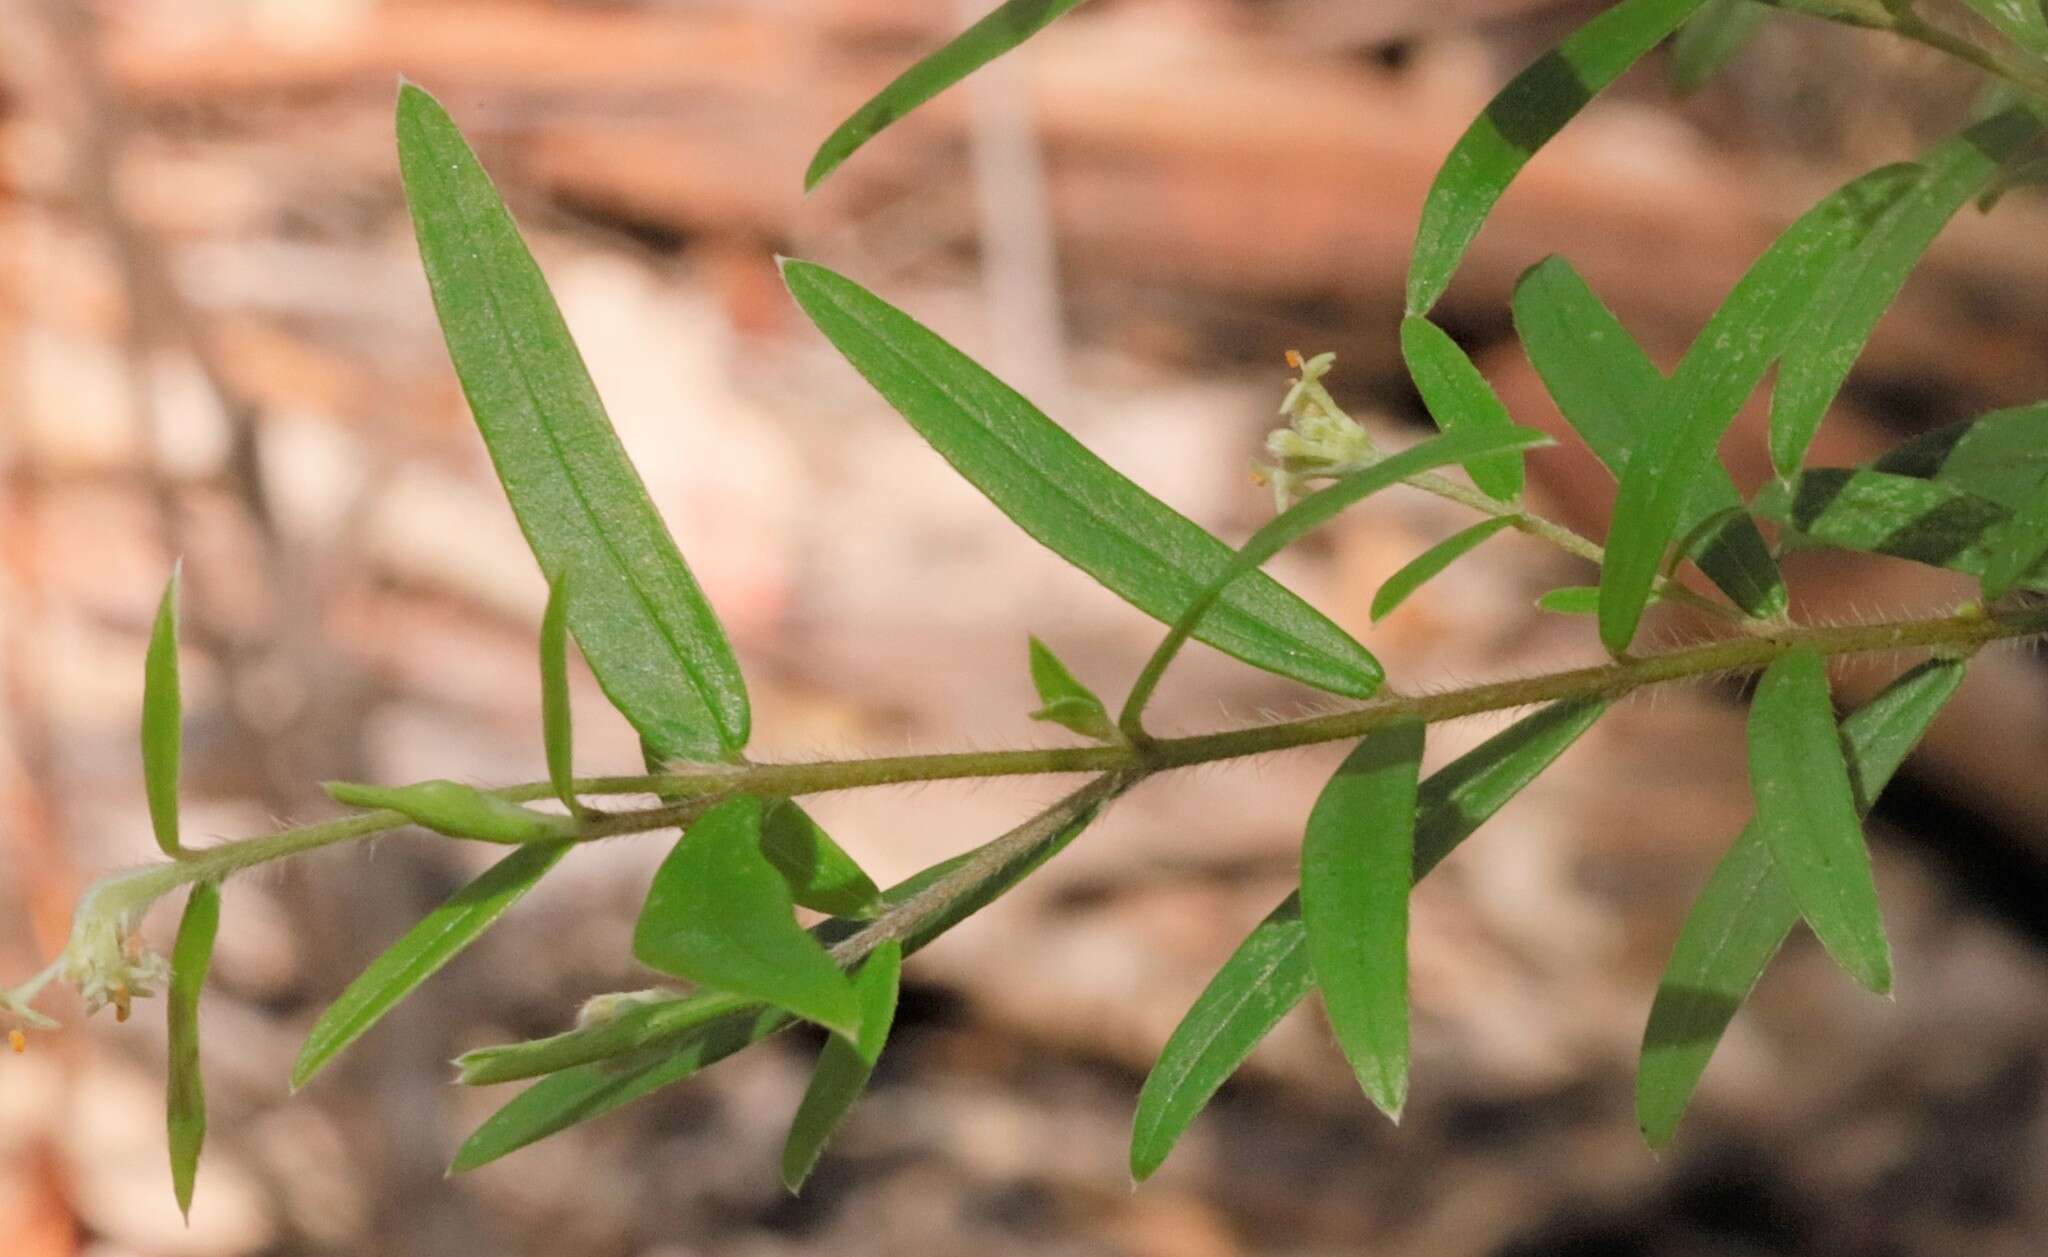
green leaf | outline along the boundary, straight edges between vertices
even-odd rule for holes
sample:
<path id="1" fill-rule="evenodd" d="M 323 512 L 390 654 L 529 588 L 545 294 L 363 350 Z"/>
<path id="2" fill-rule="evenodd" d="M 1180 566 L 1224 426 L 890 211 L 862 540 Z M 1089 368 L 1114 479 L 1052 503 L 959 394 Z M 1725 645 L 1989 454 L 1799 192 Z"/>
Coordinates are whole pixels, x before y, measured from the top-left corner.
<path id="1" fill-rule="evenodd" d="M 782 1010 L 751 1005 L 705 1019 L 674 1010 L 682 1029 L 670 1039 L 650 1039 L 638 1054 L 596 1061 L 553 1073 L 524 1091 L 479 1127 L 458 1151 L 451 1174 L 476 1168 L 565 1128 L 600 1115 L 686 1077 L 784 1028 L 791 1020 Z M 905 954 L 912 954 L 1012 887 L 1070 844 L 1114 797 L 1091 785 L 1053 805 L 1034 820 L 1045 823 L 1039 840 L 1013 856 L 901 940 Z M 892 908 L 929 892 L 936 883 L 994 844 L 1007 841 L 1007 834 L 986 845 L 933 865 L 885 892 L 884 903 Z M 860 923 L 836 919 L 819 924 L 812 932 L 821 939 L 845 937 L 858 928 Z"/>
<path id="2" fill-rule="evenodd" d="M 1610 704 L 1603 699 L 1581 699 L 1555 702 L 1518 721 L 1425 779 L 1418 789 L 1414 846 L 1414 880 L 1420 881 L 1490 817 L 1529 785 L 1602 716 Z"/>
<path id="3" fill-rule="evenodd" d="M 790 885 L 763 852 L 764 807 L 760 799 L 742 796 L 713 807 L 692 823 L 657 872 L 636 925 L 632 951 L 642 963 L 671 975 L 773 1004 L 849 1038 L 858 1035 L 860 1009 L 851 985 L 819 941 L 795 922 Z"/>
<path id="4" fill-rule="evenodd" d="M 1539 431 L 1510 425 L 1507 429 L 1465 428 L 1430 438 L 1348 475 L 1296 503 L 1257 530 L 1177 618 L 1139 674 L 1119 722 L 1129 728 L 1166 669 L 1190 635 L 1199 636 L 1205 617 L 1228 597 L 1234 583 L 1250 575 L 1294 541 L 1326 523 L 1356 503 L 1411 476 L 1452 463 L 1461 463 L 1492 454 L 1550 444 L 1550 439 Z"/>
<path id="5" fill-rule="evenodd" d="M 845 850 L 794 801 L 780 798 L 767 804 L 763 816 L 760 845 L 762 854 L 781 873 L 795 903 L 807 908 L 860 920 L 871 918 L 880 907 L 881 891 Z"/>
<path id="6" fill-rule="evenodd" d="M 1471 526 L 1436 544 L 1403 567 L 1380 586 L 1373 599 L 1370 610 L 1371 619 L 1376 623 L 1394 610 L 1419 588 L 1488 538 L 1516 522 L 1512 517 L 1495 517 Z"/>
<path id="7" fill-rule="evenodd" d="M 1115 740 L 1119 735 L 1100 699 L 1076 678 L 1042 641 L 1034 636 L 1029 639 L 1029 668 L 1032 681 L 1042 706 L 1031 714 L 1032 719 L 1055 723 L 1088 738 L 1105 741 Z"/>
<path id="8" fill-rule="evenodd" d="M 1242 943 L 1214 977 L 1171 1036 L 1144 1085 L 1135 1115 L 1130 1153 L 1131 1175 L 1141 1181 L 1157 1170 L 1187 1127 L 1263 1038 L 1314 984 L 1298 894 L 1290 894 Z M 1413 879 L 1418 882 L 1471 833 L 1545 769 L 1606 710 L 1606 702 L 1591 700 L 1554 704 L 1528 716 L 1426 779 L 1418 790 Z"/>
<path id="9" fill-rule="evenodd" d="M 940 49 L 917 62 L 862 105 L 831 133 L 814 155 L 804 177 L 805 191 L 811 190 L 859 148 L 889 126 L 984 65 L 1011 50 L 1079 4 L 1082 0 L 1008 0 Z"/>
<path id="10" fill-rule="evenodd" d="M 1631 451 L 1655 423 L 1666 380 L 1632 337 L 1563 257 L 1552 256 L 1527 272 L 1517 284 L 1513 300 L 1514 320 L 1526 353 L 1565 418 L 1600 461 L 1619 477 Z M 1788 604 L 1787 592 L 1768 545 L 1743 509 L 1743 497 L 1717 457 L 1695 481 L 1674 530 L 1683 534 L 1701 530 L 1695 554 L 1698 567 L 1747 614 L 1761 619 L 1783 614 Z"/>
<path id="11" fill-rule="evenodd" d="M 1551 590 L 1539 597 L 1535 604 L 1538 609 L 1548 613 L 1564 615 L 1595 615 L 1598 611 L 1599 590 L 1597 586 L 1568 586 Z"/>
<path id="12" fill-rule="evenodd" d="M 1779 658 L 1765 672 L 1756 690 L 1749 722 L 1749 759 L 1757 827 L 1788 890 L 1824 946 L 1857 981 L 1877 993 L 1888 992 L 1891 984 L 1890 956 L 1848 769 L 1832 711 L 1830 689 L 1822 656 L 1803 646 Z"/>
<path id="13" fill-rule="evenodd" d="M 1669 1142 L 1723 1032 L 1799 919 L 1798 906 L 1776 872 L 1761 828 L 1753 820 L 1721 861 L 1688 914 L 1658 988 L 1644 1034 L 1636 1097 L 1637 1119 L 1649 1145 L 1660 1148 Z M 1964 662 L 1934 659 L 1913 668 L 1841 723 L 1839 734 L 1859 814 L 1867 811 L 1964 677 Z"/>
<path id="14" fill-rule="evenodd" d="M 1423 207 L 1407 283 L 1406 314 L 1426 314 L 1443 293 L 1462 256 L 1505 189 L 1531 157 L 1558 132 L 1595 96 L 1696 11 L 1704 0 L 1624 0 L 1587 23 L 1516 76 L 1461 136 L 1436 176 Z"/>
<path id="15" fill-rule="evenodd" d="M 219 925 L 219 889 L 216 882 L 199 882 L 192 886 L 173 947 L 171 977 L 166 1003 L 168 1048 L 167 1117 L 169 1151 L 174 1192 L 180 1211 L 189 1219 L 195 1176 L 207 1128 L 206 1104 L 199 1060 L 198 1006 Z"/>
<path id="16" fill-rule="evenodd" d="M 2044 16 L 2040 0 L 1965 0 L 1966 4 L 2016 45 L 2036 57 L 2048 56 L 2048 21 Z"/>
<path id="17" fill-rule="evenodd" d="M 570 849 L 566 844 L 537 844 L 521 847 L 490 868 L 426 916 L 366 968 L 320 1017 L 307 1039 L 293 1068 L 290 1085 L 295 1090 L 305 1085 L 336 1056 L 377 1023 L 382 1017 L 478 938 L 537 883 Z"/>
<path id="18" fill-rule="evenodd" d="M 2048 556 L 2048 483 L 2036 487 L 2034 494 L 2005 520 L 1986 533 L 1983 543 L 1984 554 L 1983 595 L 1987 602 L 1999 599 Z"/>
<path id="19" fill-rule="evenodd" d="M 1785 349 L 1772 397 L 1769 444 L 1774 467 L 1785 478 L 1796 473 L 1823 418 L 1884 311 L 1894 302 L 1908 275 L 1945 224 L 1964 206 L 1993 184 L 2005 160 L 2040 131 L 2040 122 L 2023 106 L 1982 121 L 1931 150 L 1916 168 L 1910 184 L 1892 199 L 1876 222 L 1862 235 L 1846 262 L 1835 270 L 1816 293 L 1802 325 Z"/>
<path id="20" fill-rule="evenodd" d="M 1220 969 L 1175 1030 L 1145 1082 L 1138 1101 L 1130 1149 L 1130 1170 L 1134 1180 L 1143 1181 L 1157 1170 L 1180 1137 L 1218 1089 L 1237 1070 L 1256 1045 L 1315 985 L 1307 951 L 1298 893 L 1291 893 L 1249 934 Z"/>
<path id="21" fill-rule="evenodd" d="M 1864 175 L 1825 199 L 1788 228 L 1743 276 L 1694 342 L 1658 399 L 1659 404 L 1621 475 L 1601 576 L 1600 636 L 1610 653 L 1622 654 L 1632 640 L 1671 539 L 1677 534 L 1696 481 L 1716 462 L 1719 441 L 1768 368 L 1791 341 L 1821 285 L 1879 214 L 1912 184 L 1912 167 L 1889 167 Z"/>
<path id="22" fill-rule="evenodd" d="M 872 952 L 854 981 L 861 1004 L 861 1039 L 856 1045 L 834 1036 L 823 1047 L 812 1079 L 795 1115 L 781 1157 L 782 1181 L 791 1194 L 798 1194 L 834 1132 L 860 1096 L 884 1048 L 896 1008 L 902 956 L 901 944 L 889 939 Z"/>
<path id="23" fill-rule="evenodd" d="M 1420 720 L 1401 720 L 1365 737 L 1320 794 L 1308 822 L 1302 848 L 1301 906 L 1308 952 L 1329 1020 L 1361 1086 L 1374 1104 L 1397 1123 L 1406 1100 L 1409 1058 L 1408 962 L 1408 897 L 1413 866 L 1417 789 L 1426 726 Z"/>
<path id="24" fill-rule="evenodd" d="M 1230 548 L 1114 470 L 1007 386 L 916 321 L 850 281 L 816 264 L 785 259 L 784 280 L 802 308 L 854 367 L 961 473 L 1028 534 L 1149 615 L 1170 623 L 1230 561 Z M 1249 663 L 1346 696 L 1367 697 L 1384 678 L 1376 659 L 1340 629 L 1271 579 L 1261 576 L 1238 585 L 1204 627 L 1201 639 Z"/>
<path id="25" fill-rule="evenodd" d="M 1502 432 L 1514 427 L 1508 411 L 1484 376 L 1451 337 L 1426 318 L 1410 315 L 1401 325 L 1400 335 L 1403 357 L 1410 375 L 1438 428 L 1447 432 L 1457 428 L 1484 428 Z M 1476 459 L 1466 465 L 1466 470 L 1479 490 L 1500 501 L 1519 499 L 1524 485 L 1524 466 L 1519 452 Z"/>
<path id="26" fill-rule="evenodd" d="M 146 653 L 141 725 L 141 744 L 146 800 L 157 843 L 166 855 L 176 858 L 184 855 L 179 828 L 179 787 L 182 739 L 182 706 L 178 651 L 178 604 L 180 568 L 175 565 L 161 597 Z"/>
<path id="27" fill-rule="evenodd" d="M 720 625 L 681 557 L 619 442 L 554 299 L 491 182 L 448 115 L 426 92 L 408 83 L 400 89 L 397 116 L 399 162 L 426 275 L 452 361 L 508 498 L 544 573 L 574 573 L 577 588 L 567 612 L 570 627 L 608 698 L 665 759 L 713 760 L 735 752 L 748 740 L 749 710 L 743 678 Z"/>
<path id="28" fill-rule="evenodd" d="M 752 1005 L 739 1012 L 715 1018 L 622 1062 L 602 1061 L 562 1070 L 536 1082 L 486 1120 L 460 1147 L 449 1169 L 451 1175 L 473 1170 L 559 1131 L 596 1117 L 685 1078 L 791 1025 L 790 1015 L 779 1009 Z"/>
<path id="29" fill-rule="evenodd" d="M 491 1085 L 549 1074 L 587 1063 L 627 1056 L 674 1040 L 686 1032 L 720 1018 L 755 1009 L 758 1002 L 725 992 L 708 992 L 688 995 L 655 990 L 596 997 L 585 1004 L 573 1029 L 541 1039 L 483 1047 L 457 1057 L 458 1082 L 470 1086 Z"/>
<path id="30" fill-rule="evenodd" d="M 2035 405 L 1997 411 L 1926 432 L 1890 450 L 1869 465 L 1875 470 L 1891 474 L 1922 478 L 2017 510 L 2048 477 L 2048 405 Z"/>
<path id="31" fill-rule="evenodd" d="M 1706 0 L 1698 12 L 1680 28 L 1673 42 L 1672 86 L 1679 94 L 1689 94 L 1698 90 L 1744 47 L 1770 13 L 1769 7 L 1754 0 Z"/>
<path id="32" fill-rule="evenodd" d="M 544 745 L 548 774 L 556 795 L 572 816 L 582 816 L 584 809 L 575 794 L 573 779 L 573 731 L 567 665 L 567 576 L 560 576 L 550 582 L 548 597 L 539 632 L 539 662 Z"/>
<path id="33" fill-rule="evenodd" d="M 443 778 L 397 787 L 381 787 L 359 783 L 327 782 L 322 787 L 331 798 L 345 806 L 396 811 L 421 827 L 449 837 L 507 844 L 552 843 L 575 835 L 577 827 L 572 818 L 536 811 L 472 787 Z"/>
<path id="34" fill-rule="evenodd" d="M 1801 546 L 1818 544 L 1891 556 L 1982 577 L 1988 568 L 1987 546 L 2013 513 L 1993 501 L 1950 487 L 1946 483 L 1864 469 L 1815 469 L 1803 473 L 1791 483 L 1777 482 L 1760 491 L 1755 504 L 1759 514 L 1793 530 L 1787 542 Z M 2014 579 L 2013 586 L 2048 590 L 2048 571 L 2038 564 Z"/>

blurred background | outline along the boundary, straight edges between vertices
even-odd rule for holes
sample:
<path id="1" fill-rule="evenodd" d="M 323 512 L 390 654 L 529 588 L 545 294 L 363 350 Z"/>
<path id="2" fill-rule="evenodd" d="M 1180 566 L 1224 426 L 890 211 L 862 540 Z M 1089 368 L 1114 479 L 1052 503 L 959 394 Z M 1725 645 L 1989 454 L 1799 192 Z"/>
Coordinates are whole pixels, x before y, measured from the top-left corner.
<path id="1" fill-rule="evenodd" d="M 1031 722 L 1024 635 L 1034 632 L 1114 697 L 1161 630 L 1030 543 L 893 417 L 794 310 L 770 260 L 781 251 L 841 267 L 978 355 L 1136 480 L 1233 540 L 1272 509 L 1246 475 L 1287 381 L 1283 350 L 1338 351 L 1333 391 L 1395 442 L 1427 429 L 1396 355 L 1401 278 L 1422 193 L 1453 138 L 1515 68 L 1598 7 L 1527 0 L 1098 0 L 885 135 L 809 199 L 799 185 L 812 146 L 861 99 L 985 8 L 985 0 L 6 1 L 0 22 L 0 978 L 25 977 L 59 948 L 80 886 L 152 856 L 135 739 L 147 623 L 171 561 L 185 556 L 186 834 L 203 841 L 331 814 L 320 779 L 519 781 L 542 775 L 533 639 L 544 590 L 497 489 L 442 350 L 399 191 L 390 127 L 398 73 L 437 92 L 479 147 L 546 269 L 624 439 L 734 638 L 754 695 L 761 759 L 1040 744 L 1064 735 Z M 1148 783 L 1029 884 L 916 959 L 882 1072 L 801 1199 L 783 1194 L 774 1161 L 816 1042 L 786 1035 L 671 1090 L 458 1180 L 441 1177 L 453 1146 L 508 1093 L 458 1090 L 444 1062 L 465 1048 L 561 1029 L 589 994 L 645 984 L 627 942 L 659 838 L 586 848 L 304 1095 L 287 1098 L 288 1067 L 311 1020 L 366 962 L 491 855 L 411 833 L 234 880 L 201 1021 L 213 1126 L 189 1228 L 173 1208 L 162 1141 L 162 1002 L 68 1026 L 0 1059 L 0 1249 L 13 1257 L 239 1257 L 257 1254 L 1391 1254 L 2039 1254 L 2048 1242 L 2048 679 L 2030 651 L 1989 652 L 1871 823 L 1900 977 L 1896 1004 L 1860 995 L 1801 932 L 1731 1029 L 1675 1148 L 1652 1157 L 1631 1122 L 1632 1059 L 1655 979 L 1690 898 L 1747 815 L 1738 687 L 1663 690 L 1620 707 L 1417 894 L 1415 1094 L 1398 1131 L 1368 1109 L 1312 1007 L 1285 1021 L 1151 1183 L 1132 1192 L 1123 1163 L 1130 1108 L 1153 1055 L 1218 963 L 1291 884 L 1301 823 L 1334 753 L 1313 751 Z M 1512 278 L 1549 251 L 1566 253 L 1667 367 L 1771 234 L 1841 179 L 1912 153 L 1968 113 L 1971 75 L 1884 38 L 1778 16 L 1705 92 L 1675 100 L 1660 51 L 1563 135 L 1506 197 L 1439 312 L 1525 422 L 1558 426 L 1506 315 Z M 2048 204 L 2027 190 L 1949 230 L 1885 323 L 1825 431 L 1821 461 L 1845 462 L 1928 426 L 2048 395 Z M 1466 519 L 1439 500 L 1387 495 L 1308 541 L 1273 570 L 1369 643 L 1404 688 L 1501 677 L 1597 660 L 1590 625 L 1534 612 L 1537 594 L 1590 573 L 1513 533 L 1494 539 L 1377 628 L 1365 608 L 1383 578 Z M 1051 780 L 821 798 L 814 811 L 885 882 L 997 833 L 1064 788 Z M 1967 594 L 1943 573 L 1840 557 L 1793 567 L 1806 616 L 1924 612 Z M 1176 669 L 1156 710 L 1180 731 L 1310 708 L 1316 696 L 1197 648 Z M 1529 459 L 1535 506 L 1597 533 L 1612 485 L 1569 445 Z M 578 676 L 579 767 L 626 772 L 638 761 L 628 730 Z M 1766 474 L 1760 421 L 1745 416 L 1725 451 L 1739 482 Z M 1845 699 L 1872 692 L 1907 661 L 1862 660 L 1837 676 Z M 1500 727 L 1481 720 L 1431 731 L 1439 763 Z"/>

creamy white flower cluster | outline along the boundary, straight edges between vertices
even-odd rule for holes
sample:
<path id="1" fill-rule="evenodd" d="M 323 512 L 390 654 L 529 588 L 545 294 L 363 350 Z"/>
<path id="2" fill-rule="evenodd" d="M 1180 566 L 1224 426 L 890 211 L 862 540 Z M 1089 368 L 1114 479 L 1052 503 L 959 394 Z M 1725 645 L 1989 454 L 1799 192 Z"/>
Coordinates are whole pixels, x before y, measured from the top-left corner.
<path id="1" fill-rule="evenodd" d="M 1278 411 L 1290 424 L 1267 434 L 1266 449 L 1274 463 L 1255 467 L 1254 478 L 1273 488 L 1276 510 L 1284 510 L 1304 492 L 1309 481 L 1340 476 L 1376 460 L 1377 452 L 1365 430 L 1335 405 L 1320 382 L 1334 364 L 1335 354 L 1327 352 L 1305 359 L 1297 351 L 1288 351 L 1287 363 L 1298 371 Z"/>

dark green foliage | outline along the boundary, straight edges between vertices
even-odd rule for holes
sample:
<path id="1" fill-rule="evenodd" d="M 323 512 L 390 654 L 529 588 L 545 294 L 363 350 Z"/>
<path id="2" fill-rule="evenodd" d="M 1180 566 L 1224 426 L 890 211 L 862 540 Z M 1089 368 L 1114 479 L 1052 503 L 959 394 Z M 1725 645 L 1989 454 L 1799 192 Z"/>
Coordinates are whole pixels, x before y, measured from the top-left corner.
<path id="1" fill-rule="evenodd" d="M 1142 1181 L 1158 1168 L 1187 1127 L 1269 1031 L 1314 985 L 1298 895 L 1289 895 L 1238 947 L 1179 1024 L 1147 1079 L 1137 1105 L 1129 1160 L 1133 1177 Z M 1412 881 L 1420 881 L 1465 839 L 1541 773 L 1607 709 L 1602 701 L 1558 703 L 1527 717 L 1424 780 L 1416 794 Z"/>
<path id="2" fill-rule="evenodd" d="M 1717 867 L 1686 918 L 1657 991 L 1644 1034 L 1637 1087 L 1636 1112 L 1646 1139 L 1655 1148 L 1668 1143 L 1725 1028 L 1799 919 L 1799 906 L 1777 872 L 1763 831 L 1752 821 Z M 1839 735 L 1858 814 L 1867 813 L 1893 774 L 1964 679 L 1964 663 L 1934 659 L 1911 670 L 1841 723 Z"/>
<path id="3" fill-rule="evenodd" d="M 1302 846 L 1300 903 L 1309 958 L 1331 1025 L 1367 1097 L 1396 1122 L 1406 1101 L 1409 1046 L 1407 974 L 1408 893 L 1413 869 L 1417 790 L 1425 727 L 1420 721 L 1399 721 L 1364 738 L 1324 788 L 1310 816 Z"/>

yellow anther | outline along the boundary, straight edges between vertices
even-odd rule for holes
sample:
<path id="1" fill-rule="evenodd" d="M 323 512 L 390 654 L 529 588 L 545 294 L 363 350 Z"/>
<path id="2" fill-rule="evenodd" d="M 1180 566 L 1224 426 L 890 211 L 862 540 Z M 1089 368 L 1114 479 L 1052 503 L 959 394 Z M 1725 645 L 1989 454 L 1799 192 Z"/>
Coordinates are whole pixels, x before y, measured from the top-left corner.
<path id="1" fill-rule="evenodd" d="M 1284 356 L 1287 366 L 1292 369 L 1299 370 L 1304 364 L 1304 358 L 1298 350 L 1287 349 Z"/>
<path id="2" fill-rule="evenodd" d="M 17 1028 L 8 1031 L 8 1044 L 12 1051 L 17 1054 L 25 1053 L 27 1046 L 27 1037 L 23 1031 Z"/>

